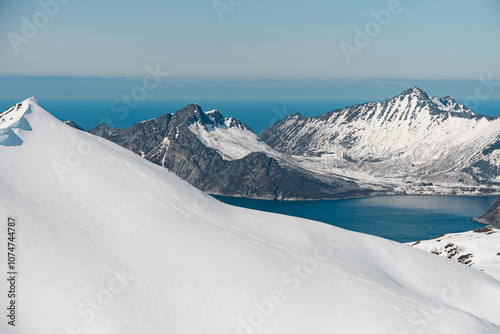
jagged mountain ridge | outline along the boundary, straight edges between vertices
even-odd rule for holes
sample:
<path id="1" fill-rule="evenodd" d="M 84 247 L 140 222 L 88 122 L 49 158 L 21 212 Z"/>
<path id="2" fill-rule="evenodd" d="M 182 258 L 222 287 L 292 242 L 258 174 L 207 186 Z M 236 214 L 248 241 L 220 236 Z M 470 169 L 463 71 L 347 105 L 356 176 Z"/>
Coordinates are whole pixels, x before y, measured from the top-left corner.
<path id="1" fill-rule="evenodd" d="M 339 170 L 347 174 L 353 173 L 361 178 L 376 178 L 381 182 L 400 186 L 400 191 L 413 187 L 414 192 L 423 183 L 438 183 L 444 187 L 459 188 L 463 186 L 470 186 L 469 192 L 473 193 L 480 187 L 487 191 L 498 191 L 500 158 L 500 118 L 476 114 L 450 97 L 430 97 L 418 87 L 413 87 L 394 97 L 383 102 L 366 103 L 328 112 L 318 117 L 304 117 L 299 114 L 288 116 L 265 129 L 260 136 L 270 146 L 287 155 L 304 157 L 311 164 L 329 165 L 332 170 Z M 412 183 L 416 186 L 407 186 Z"/>
<path id="2" fill-rule="evenodd" d="M 211 194 L 266 199 L 308 199 L 339 198 L 365 196 L 374 193 L 374 189 L 362 187 L 352 180 L 341 177 L 325 177 L 306 170 L 296 164 L 286 161 L 286 156 L 269 147 L 248 127 L 234 118 L 225 118 L 216 110 L 205 113 L 198 104 L 191 104 L 173 114 L 166 114 L 151 120 L 140 122 L 126 129 L 110 128 L 104 123 L 88 131 L 93 134 L 112 141 L 141 155 L 148 160 L 169 169 L 196 187 Z"/>

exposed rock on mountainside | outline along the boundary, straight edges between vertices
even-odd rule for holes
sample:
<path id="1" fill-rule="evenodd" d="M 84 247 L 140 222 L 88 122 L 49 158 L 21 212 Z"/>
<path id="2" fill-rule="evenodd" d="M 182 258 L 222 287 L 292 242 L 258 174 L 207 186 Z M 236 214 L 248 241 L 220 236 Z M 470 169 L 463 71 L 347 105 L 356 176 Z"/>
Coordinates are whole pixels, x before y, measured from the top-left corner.
<path id="1" fill-rule="evenodd" d="M 141 155 L 145 158 L 172 171 L 196 187 L 208 193 L 220 195 L 267 199 L 291 200 L 296 199 L 314 199 L 355 197 L 373 194 L 375 190 L 360 187 L 357 183 L 346 178 L 334 177 L 322 177 L 286 161 L 280 154 L 261 141 L 249 128 L 234 118 L 225 118 L 217 111 L 204 113 L 198 105 L 192 104 L 172 114 L 166 114 L 155 119 L 138 123 L 126 129 L 110 128 L 105 124 L 101 124 L 88 132 L 112 141 Z"/>
<path id="2" fill-rule="evenodd" d="M 453 233 L 441 235 L 430 240 L 419 241 L 412 243 L 408 243 L 408 245 L 444 257 L 451 259 L 484 272 L 500 281 L 500 230 L 492 227 L 484 227 L 475 230 L 459 233 Z"/>
<path id="3" fill-rule="evenodd" d="M 486 213 L 478 217 L 474 218 L 473 219 L 473 220 L 483 224 L 492 226 L 498 228 L 500 228 L 500 199 L 499 197 L 496 201 Z"/>
<path id="4" fill-rule="evenodd" d="M 75 122 L 71 120 L 68 120 L 64 122 L 66 124 L 70 126 L 79 130 L 84 131 L 83 127 L 82 127 L 78 124 Z"/>

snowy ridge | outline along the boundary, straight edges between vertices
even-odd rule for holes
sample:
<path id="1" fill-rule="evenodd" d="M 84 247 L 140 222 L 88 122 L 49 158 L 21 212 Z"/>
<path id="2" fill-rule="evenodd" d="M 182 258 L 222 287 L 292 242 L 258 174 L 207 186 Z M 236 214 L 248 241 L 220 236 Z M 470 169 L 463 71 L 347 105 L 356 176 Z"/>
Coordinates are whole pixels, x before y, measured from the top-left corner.
<path id="1" fill-rule="evenodd" d="M 326 169 L 346 175 L 358 175 L 360 179 L 372 180 L 376 177 L 376 183 L 396 185 L 401 191 L 418 192 L 421 183 L 439 183 L 441 188 L 485 185 L 499 188 L 494 184 L 500 182 L 500 150 L 500 118 L 479 116 L 449 97 L 441 98 L 431 98 L 418 87 L 414 87 L 387 101 L 363 104 L 329 112 L 319 117 L 303 117 L 299 114 L 291 115 L 267 129 L 260 135 L 263 140 L 280 152 L 301 157 L 309 163 L 311 169 Z"/>
<path id="2" fill-rule="evenodd" d="M 454 100 L 451 96 L 448 96 L 444 97 L 432 97 L 431 99 L 432 101 L 439 110 L 447 111 L 452 112 L 463 113 L 471 115 L 475 115 L 472 111 L 463 105 Z"/>
<path id="3" fill-rule="evenodd" d="M 318 163 L 307 161 L 302 157 L 288 155 L 280 152 L 271 147 L 267 144 L 255 133 L 247 126 L 235 118 L 222 116 L 217 110 L 213 110 L 204 114 L 209 117 L 212 122 L 207 124 L 201 118 L 189 125 L 189 130 L 196 135 L 199 140 L 207 147 L 214 149 L 220 154 L 223 159 L 228 161 L 241 159 L 251 153 L 257 152 L 261 152 L 287 166 L 293 169 L 308 173 L 318 178 L 331 177 L 339 178 L 345 180 L 352 180 L 351 175 L 343 175 L 331 169 L 326 170 Z M 365 179 L 362 186 L 376 190 L 383 190 L 383 186 L 373 184 Z"/>
<path id="4" fill-rule="evenodd" d="M 282 333 L 354 333 L 500 333 L 500 282 L 472 268 L 396 243 L 307 220 L 228 206 L 202 193 L 166 170 L 119 146 L 65 125 L 31 101 L 24 101 L 22 115 L 31 129 L 16 131 L 23 144 L 14 147 L 0 146 L 0 212 L 5 223 L 10 215 L 18 221 L 17 242 L 22 279 L 17 302 L 22 306 L 15 332 L 23 334 L 64 332 L 68 325 L 84 334 L 161 334 L 214 334 L 256 331 L 269 334 Z M 0 333 L 14 333 L 3 320 L 0 324 Z M 7 280 L 0 280 L 0 291 L 7 291 Z M 0 303 L 7 305 L 7 294 L 0 294 Z M 1 229 L 0 242 L 5 242 L 5 230 Z M 6 268 L 5 257 L 0 257 L 0 266 Z M 435 314 L 428 314 L 430 308 L 440 310 Z"/>
<path id="5" fill-rule="evenodd" d="M 0 146 L 14 146 L 21 145 L 22 141 L 19 135 L 22 131 L 30 131 L 31 128 L 26 119 L 24 114 L 28 114 L 31 110 L 29 108 L 29 103 L 36 103 L 37 101 L 32 97 L 22 102 L 17 104 L 0 114 Z"/>
<path id="6" fill-rule="evenodd" d="M 421 241 L 408 244 L 414 247 L 435 254 L 455 260 L 478 270 L 483 271 L 500 281 L 500 229 L 488 227 L 484 227 L 472 231 L 460 233 L 446 234 L 430 240 Z"/>
<path id="7" fill-rule="evenodd" d="M 14 129 L 19 128 L 21 124 L 26 122 L 26 119 L 24 118 L 24 114 L 29 112 L 29 107 L 30 102 L 37 103 L 35 98 L 32 97 L 22 102 L 17 104 L 16 104 L 10 108 L 0 114 L 0 129 L 5 129 L 9 128 Z"/>
<path id="8" fill-rule="evenodd" d="M 258 135 L 237 120 L 231 117 L 223 118 L 219 124 L 216 119 L 210 117 L 215 111 L 205 113 L 214 121 L 213 124 L 203 124 L 199 122 L 194 123 L 189 126 L 190 131 L 194 133 L 202 142 L 206 146 L 214 149 L 226 160 L 234 160 L 241 159 L 249 154 L 253 152 L 262 152 L 270 154 L 272 156 L 283 156 L 259 139 Z"/>

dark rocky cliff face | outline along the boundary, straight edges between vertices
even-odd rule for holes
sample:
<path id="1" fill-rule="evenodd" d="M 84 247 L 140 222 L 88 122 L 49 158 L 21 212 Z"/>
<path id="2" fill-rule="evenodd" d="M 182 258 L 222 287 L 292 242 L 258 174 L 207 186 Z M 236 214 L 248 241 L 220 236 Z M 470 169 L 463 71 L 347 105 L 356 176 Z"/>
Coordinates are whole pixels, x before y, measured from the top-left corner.
<path id="1" fill-rule="evenodd" d="M 473 219 L 473 220 L 483 224 L 492 226 L 493 227 L 500 228 L 500 199 L 499 197 L 496 201 L 488 211 L 488 212 L 478 217 L 474 218 Z"/>
<path id="2" fill-rule="evenodd" d="M 110 128 L 107 124 L 103 123 L 88 131 L 88 132 L 103 138 L 107 139 L 128 149 L 143 156 L 158 146 L 167 135 L 167 132 L 172 116 L 171 114 L 166 114 L 155 119 L 135 124 L 126 129 Z"/>
<path id="3" fill-rule="evenodd" d="M 204 145 L 188 126 L 197 122 L 211 128 L 224 124 L 224 117 L 216 111 L 207 116 L 198 105 L 191 104 L 173 114 L 166 114 L 155 119 L 138 123 L 126 129 L 110 128 L 105 124 L 101 124 L 88 132 L 116 143 L 173 172 L 194 186 L 208 193 L 217 195 L 267 199 L 292 200 L 319 199 L 332 199 L 372 195 L 373 190 L 360 188 L 355 182 L 339 178 L 319 179 L 311 173 L 260 152 L 253 152 L 239 160 L 224 160 L 219 152 Z M 234 119 L 229 126 L 247 127 Z"/>

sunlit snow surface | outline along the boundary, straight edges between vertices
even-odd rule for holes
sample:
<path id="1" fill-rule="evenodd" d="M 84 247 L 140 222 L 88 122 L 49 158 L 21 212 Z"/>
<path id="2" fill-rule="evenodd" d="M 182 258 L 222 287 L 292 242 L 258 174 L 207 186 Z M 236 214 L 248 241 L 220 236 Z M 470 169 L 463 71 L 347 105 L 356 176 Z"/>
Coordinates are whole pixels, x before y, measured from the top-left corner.
<path id="1" fill-rule="evenodd" d="M 459 263 L 397 243 L 307 220 L 231 207 L 203 194 L 166 170 L 121 147 L 67 126 L 39 107 L 33 98 L 25 101 L 13 115 L 17 118 L 1 123 L 5 115 L 0 115 L 0 130 L 11 133 L 0 138 L 0 180 L 1 244 L 0 267 L 6 272 L 6 228 L 8 215 L 17 219 L 18 278 L 18 316 L 16 328 L 8 326 L 6 316 L 0 322 L 0 333 L 48 334 L 80 331 L 85 334 L 140 334 L 309 333 L 500 333 L 500 283 L 488 275 Z M 2 278 L 0 285 L 0 302 L 5 311 L 7 282 Z"/>
<path id="2" fill-rule="evenodd" d="M 500 229 L 484 227 L 476 230 L 467 232 L 446 234 L 432 239 L 409 244 L 417 248 L 445 257 L 455 260 L 485 272 L 500 281 Z"/>
<path id="3" fill-rule="evenodd" d="M 228 117 L 224 119 L 224 124 L 213 126 L 202 125 L 198 122 L 190 125 L 189 128 L 202 142 L 206 146 L 214 149 L 226 160 L 233 160 L 240 159 L 253 152 L 267 152 L 270 156 L 279 157 L 283 155 L 270 147 L 258 138 L 256 134 L 248 128 L 238 125 L 233 118 Z M 210 117 L 210 112 L 205 113 Z"/>

